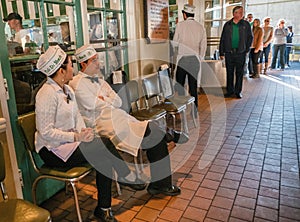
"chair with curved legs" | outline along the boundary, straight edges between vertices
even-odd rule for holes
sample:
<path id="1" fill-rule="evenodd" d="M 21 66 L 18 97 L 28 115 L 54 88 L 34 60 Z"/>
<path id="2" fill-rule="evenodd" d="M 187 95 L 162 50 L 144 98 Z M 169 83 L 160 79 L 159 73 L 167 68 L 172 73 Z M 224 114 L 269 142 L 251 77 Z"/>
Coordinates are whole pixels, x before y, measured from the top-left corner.
<path id="1" fill-rule="evenodd" d="M 161 86 L 162 91 L 164 98 L 168 101 L 170 101 L 175 104 L 186 104 L 186 106 L 191 106 L 191 113 L 194 125 L 194 127 L 197 127 L 196 116 L 194 104 L 195 99 L 193 96 L 187 95 L 175 95 L 175 92 L 173 82 L 170 74 L 170 70 L 168 66 L 164 65 L 162 65 L 159 69 L 158 74 Z"/>
<path id="2" fill-rule="evenodd" d="M 137 81 L 133 80 L 131 80 L 126 84 L 128 91 L 128 96 L 130 104 L 134 104 L 135 105 L 131 106 L 131 110 L 130 114 L 132 115 L 139 120 L 148 120 L 152 121 L 154 120 L 158 121 L 162 119 L 165 125 L 166 112 L 167 113 L 165 109 L 154 108 L 146 107 L 145 103 L 145 107 L 141 107 L 140 103 L 142 98 L 139 94 L 139 86 Z"/>
<path id="3" fill-rule="evenodd" d="M 28 153 L 29 157 L 34 169 L 38 175 L 34 182 L 32 186 L 32 193 L 33 201 L 36 205 L 36 189 L 39 182 L 43 179 L 52 179 L 62 181 L 71 184 L 74 194 L 74 199 L 76 207 L 76 210 L 79 222 L 82 222 L 82 216 L 81 218 L 80 208 L 78 200 L 76 184 L 83 178 L 89 174 L 93 170 L 92 166 L 88 164 L 84 164 L 80 166 L 71 168 L 57 168 L 49 167 L 44 164 L 40 166 L 36 163 L 35 156 L 34 135 L 36 130 L 35 117 L 35 113 L 34 112 L 20 116 L 19 115 L 18 122 L 22 133 L 24 138 L 23 139 L 24 145 Z"/>
<path id="4" fill-rule="evenodd" d="M 0 202 L 0 222 L 16 222 L 20 221 L 25 222 L 47 222 L 51 221 L 50 214 L 47 210 L 39 207 L 27 201 L 20 199 L 9 199 L 6 191 L 4 183 L 5 176 L 5 167 L 3 147 L 0 141 L 0 185 L 4 201 Z"/>
<path id="5" fill-rule="evenodd" d="M 181 125 L 181 129 L 183 126 L 183 131 L 187 133 L 188 133 L 187 122 L 185 113 L 186 109 L 186 104 L 184 103 L 176 103 L 176 104 L 169 100 L 166 100 L 163 96 L 163 95 L 157 72 L 156 74 L 149 75 L 145 77 L 142 81 L 143 90 L 146 98 L 146 101 L 147 107 L 162 109 L 166 110 L 167 114 L 168 115 L 172 117 L 173 128 L 175 131 L 176 125 L 176 115 L 179 114 L 183 120 Z"/>

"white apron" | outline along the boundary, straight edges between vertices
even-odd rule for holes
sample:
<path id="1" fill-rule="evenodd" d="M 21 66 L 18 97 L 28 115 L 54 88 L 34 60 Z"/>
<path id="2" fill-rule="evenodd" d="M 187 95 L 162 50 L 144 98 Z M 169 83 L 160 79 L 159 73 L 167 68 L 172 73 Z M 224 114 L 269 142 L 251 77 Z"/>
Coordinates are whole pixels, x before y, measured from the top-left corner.
<path id="1" fill-rule="evenodd" d="M 140 121 L 131 116 L 122 109 L 115 108 L 111 106 L 112 107 L 107 107 L 102 110 L 99 116 L 96 121 L 96 131 L 102 136 L 108 137 L 116 147 L 118 149 L 128 153 L 136 157 L 144 136 L 148 122 L 149 121 Z"/>

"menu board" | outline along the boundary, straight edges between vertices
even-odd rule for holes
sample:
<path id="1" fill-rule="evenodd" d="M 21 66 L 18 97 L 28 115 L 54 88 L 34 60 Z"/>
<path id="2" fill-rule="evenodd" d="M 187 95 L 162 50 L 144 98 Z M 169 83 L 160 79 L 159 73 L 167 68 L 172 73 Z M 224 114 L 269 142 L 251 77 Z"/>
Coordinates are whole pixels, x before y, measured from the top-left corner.
<path id="1" fill-rule="evenodd" d="M 144 0 L 144 4 L 145 26 L 145 39 L 146 37 L 148 43 L 156 43 L 165 42 L 169 37 L 169 24 L 168 20 L 169 8 L 169 1 L 167 0 Z"/>

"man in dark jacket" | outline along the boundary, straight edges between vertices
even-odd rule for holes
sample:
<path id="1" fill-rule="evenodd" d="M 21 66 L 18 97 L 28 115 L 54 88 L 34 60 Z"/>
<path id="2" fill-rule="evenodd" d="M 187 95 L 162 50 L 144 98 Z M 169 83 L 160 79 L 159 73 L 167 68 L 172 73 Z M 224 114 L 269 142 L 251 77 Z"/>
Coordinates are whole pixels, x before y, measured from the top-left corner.
<path id="1" fill-rule="evenodd" d="M 220 41 L 220 45 L 219 50 L 221 59 L 224 59 L 225 54 L 225 59 L 227 75 L 227 92 L 225 95 L 226 98 L 234 96 L 237 98 L 243 98 L 241 93 L 242 89 L 243 75 L 243 68 L 245 61 L 246 54 L 250 49 L 252 43 L 253 37 L 250 24 L 243 19 L 244 14 L 244 10 L 242 6 L 237 6 L 233 8 L 233 18 L 227 22 L 224 25 Z M 235 87 L 234 84 L 234 71 L 236 76 Z"/>

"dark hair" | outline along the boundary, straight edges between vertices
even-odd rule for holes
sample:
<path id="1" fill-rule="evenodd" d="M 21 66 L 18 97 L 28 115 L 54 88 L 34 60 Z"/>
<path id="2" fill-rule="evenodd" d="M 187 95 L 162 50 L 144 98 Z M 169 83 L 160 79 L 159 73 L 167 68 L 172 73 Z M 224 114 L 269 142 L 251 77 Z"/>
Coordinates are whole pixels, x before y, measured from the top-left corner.
<path id="1" fill-rule="evenodd" d="M 186 11 L 182 10 L 182 13 L 186 14 L 187 17 L 194 17 L 195 15 L 195 14 L 184 12 Z"/>
<path id="2" fill-rule="evenodd" d="M 56 76 L 58 70 L 61 68 L 66 70 L 67 66 L 69 62 L 69 56 L 67 55 L 63 63 L 53 74 L 48 77 L 53 78 Z"/>
<path id="3" fill-rule="evenodd" d="M 232 11 L 233 15 L 234 13 L 234 12 L 240 9 L 244 9 L 243 8 L 242 6 L 235 6 Z"/>

